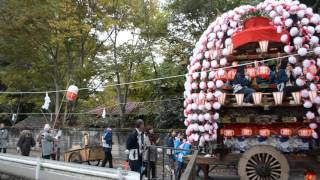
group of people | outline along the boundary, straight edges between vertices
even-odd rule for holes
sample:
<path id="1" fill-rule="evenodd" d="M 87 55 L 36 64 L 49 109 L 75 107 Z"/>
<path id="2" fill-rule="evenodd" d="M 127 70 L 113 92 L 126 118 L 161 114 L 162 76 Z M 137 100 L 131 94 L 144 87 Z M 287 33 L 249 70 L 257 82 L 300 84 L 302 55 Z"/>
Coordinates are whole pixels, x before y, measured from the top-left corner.
<path id="1" fill-rule="evenodd" d="M 288 64 L 288 60 L 282 60 L 276 67 L 274 71 L 270 71 L 268 78 L 262 79 L 264 78 L 257 77 L 254 79 L 250 78 L 249 74 L 245 71 L 245 67 L 243 66 L 238 66 L 236 75 L 235 76 L 234 80 L 230 82 L 230 85 L 232 85 L 234 94 L 235 93 L 240 93 L 244 94 L 244 103 L 249 105 L 251 104 L 253 100 L 252 93 L 256 91 L 252 88 L 252 85 L 254 80 L 257 85 L 264 84 L 276 84 L 277 90 L 279 92 L 283 92 L 285 96 L 289 95 L 289 93 L 301 90 L 307 88 L 306 85 L 300 86 L 296 84 L 296 79 L 298 78 L 302 78 L 302 77 L 295 75 L 293 71 L 294 67 L 295 66 L 289 63 Z"/>
<path id="2" fill-rule="evenodd" d="M 144 121 L 140 119 L 135 122 L 135 128 L 131 134 L 128 137 L 126 145 L 126 151 L 130 168 L 133 171 L 139 172 L 141 175 L 141 180 L 143 176 L 148 177 L 148 167 L 151 174 L 151 178 L 156 180 L 156 171 L 157 153 L 163 149 L 156 147 L 159 145 L 160 139 L 156 136 L 152 127 L 144 128 Z M 176 133 L 173 129 L 169 134 L 166 141 L 166 153 L 168 157 L 169 162 L 172 166 L 166 166 L 170 172 L 175 174 L 175 179 L 180 179 L 182 172 L 185 167 L 185 163 L 183 157 L 190 154 L 190 150 L 192 146 L 192 142 L 186 139 L 186 136 L 182 133 Z"/>
<path id="3" fill-rule="evenodd" d="M 41 149 L 42 158 L 47 159 L 60 160 L 60 144 L 59 144 L 61 136 L 61 131 L 55 131 L 51 129 L 49 124 L 46 124 L 43 130 L 41 131 L 36 139 Z M 34 137 L 33 136 L 31 131 L 27 129 L 20 131 L 20 133 L 19 138 L 17 144 L 17 152 L 22 154 L 20 155 L 25 156 L 29 156 L 32 149 L 34 149 L 36 145 L 36 141 Z M 8 146 L 9 142 L 9 135 L 8 131 L 5 127 L 4 123 L 0 123 L 0 152 L 6 153 L 7 151 Z"/>

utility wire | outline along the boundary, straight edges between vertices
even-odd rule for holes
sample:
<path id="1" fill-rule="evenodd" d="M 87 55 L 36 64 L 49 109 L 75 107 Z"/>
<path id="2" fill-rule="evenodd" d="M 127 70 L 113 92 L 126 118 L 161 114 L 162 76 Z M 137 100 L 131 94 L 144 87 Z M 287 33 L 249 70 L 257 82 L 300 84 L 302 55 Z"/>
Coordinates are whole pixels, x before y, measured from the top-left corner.
<path id="1" fill-rule="evenodd" d="M 164 77 L 149 79 L 136 81 L 124 83 L 113 84 L 102 86 L 100 87 L 103 88 L 118 86 L 127 85 L 133 84 L 144 83 L 148 82 L 164 80 L 168 79 L 172 79 L 186 76 L 186 74 L 179 74 L 181 75 L 177 75 Z M 256 61 L 250 62 L 245 63 L 232 66 L 233 65 L 214 69 L 209 71 L 215 71 L 221 69 L 228 69 L 242 66 L 251 65 L 257 63 L 266 62 L 276 60 L 281 60 L 285 58 L 287 58 L 291 56 L 295 56 L 300 55 L 297 53 L 295 54 L 293 54 L 271 58 L 263 60 Z M 61 92 L 65 92 L 68 90 L 52 90 L 48 91 L 32 91 L 12 92 L 0 92 L 0 94 L 41 94 L 50 93 Z M 81 90 L 89 90 L 92 88 L 79 88 L 79 92 Z M 313 49 L 312 51 L 307 52 L 307 54 L 313 53 Z M 196 73 L 200 73 L 202 72 L 198 72 Z"/>

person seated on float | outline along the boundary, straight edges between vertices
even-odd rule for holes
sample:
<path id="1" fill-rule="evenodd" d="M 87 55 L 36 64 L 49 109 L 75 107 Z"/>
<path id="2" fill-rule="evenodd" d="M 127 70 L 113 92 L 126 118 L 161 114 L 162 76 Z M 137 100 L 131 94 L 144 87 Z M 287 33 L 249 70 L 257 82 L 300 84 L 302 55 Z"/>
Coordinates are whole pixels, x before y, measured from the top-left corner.
<path id="1" fill-rule="evenodd" d="M 288 61 L 286 60 L 282 60 L 280 64 L 277 67 L 275 74 L 275 82 L 277 85 L 277 89 L 279 92 L 283 92 L 284 89 L 288 80 L 288 76 L 286 70 L 288 63 Z"/>
<path id="2" fill-rule="evenodd" d="M 237 72 L 234 79 L 231 83 L 233 88 L 233 92 L 236 93 L 240 93 L 244 94 L 244 103 L 246 103 L 246 105 L 250 105 L 250 104 L 253 100 L 252 94 L 254 91 L 251 87 L 250 89 L 251 82 L 250 82 L 251 80 L 249 76 L 245 74 L 244 66 L 238 66 L 237 71 Z"/>

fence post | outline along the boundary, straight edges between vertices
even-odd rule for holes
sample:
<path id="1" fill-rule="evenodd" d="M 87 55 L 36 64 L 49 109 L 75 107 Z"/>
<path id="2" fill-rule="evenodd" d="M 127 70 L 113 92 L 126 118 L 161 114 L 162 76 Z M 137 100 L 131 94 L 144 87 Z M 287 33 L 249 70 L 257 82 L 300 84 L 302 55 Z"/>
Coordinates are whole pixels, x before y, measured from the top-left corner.
<path id="1" fill-rule="evenodd" d="M 35 179 L 38 180 L 39 180 L 39 177 L 41 165 L 41 160 L 40 156 L 37 160 L 36 170 L 35 175 Z"/>

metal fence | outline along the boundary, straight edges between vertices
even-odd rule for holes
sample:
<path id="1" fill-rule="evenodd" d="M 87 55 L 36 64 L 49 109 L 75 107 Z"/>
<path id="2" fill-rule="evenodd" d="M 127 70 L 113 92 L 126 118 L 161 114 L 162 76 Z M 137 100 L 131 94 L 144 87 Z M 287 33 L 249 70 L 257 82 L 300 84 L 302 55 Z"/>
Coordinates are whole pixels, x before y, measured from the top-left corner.
<path id="1" fill-rule="evenodd" d="M 155 174 L 157 178 L 157 179 L 170 180 L 177 180 L 176 176 L 177 170 L 177 152 L 182 151 L 188 151 L 190 155 L 190 156 L 196 152 L 198 152 L 198 150 L 192 149 L 185 150 L 162 146 L 148 146 L 144 152 L 143 155 L 144 157 L 146 153 L 147 159 L 144 159 L 144 166 L 145 170 L 142 172 L 142 176 L 147 178 L 148 180 L 155 179 L 151 176 L 152 174 L 152 168 L 151 166 L 155 165 Z M 156 157 L 157 157 L 155 161 L 154 160 L 151 156 L 155 151 L 156 153 Z M 183 171 L 184 169 L 186 173 L 185 167 L 186 169 L 187 165 L 186 162 Z"/>

